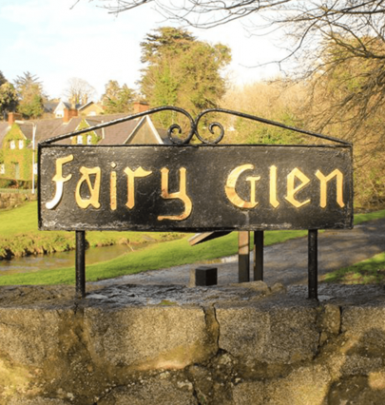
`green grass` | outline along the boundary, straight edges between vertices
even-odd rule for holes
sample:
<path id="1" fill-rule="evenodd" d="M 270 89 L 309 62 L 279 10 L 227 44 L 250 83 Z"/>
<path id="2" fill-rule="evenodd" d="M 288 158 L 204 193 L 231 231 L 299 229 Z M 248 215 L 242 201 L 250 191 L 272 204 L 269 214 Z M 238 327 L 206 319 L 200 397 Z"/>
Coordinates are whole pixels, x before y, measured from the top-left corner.
<path id="1" fill-rule="evenodd" d="M 229 255 L 236 254 L 238 250 L 238 236 L 235 232 L 226 236 L 192 247 L 188 244 L 188 239 L 191 235 L 185 236 L 181 239 L 165 241 L 163 240 L 172 239 L 174 234 L 163 234 L 147 233 L 158 241 L 143 249 L 125 254 L 109 261 L 87 266 L 87 281 L 93 281 L 146 271 L 186 264 L 190 264 L 205 260 L 210 260 Z M 0 277 L 0 285 L 29 284 L 75 284 L 75 272 L 73 267 L 67 268 L 9 275 Z M 17 232 L 17 226 L 22 226 L 23 232 L 32 235 L 37 232 L 36 203 L 31 203 L 18 209 L 0 212 L 0 234 L 7 231 L 9 236 L 15 236 Z M 107 238 L 116 239 L 126 238 L 139 241 L 143 239 L 143 234 L 136 232 L 88 232 L 86 237 L 90 239 L 94 238 L 95 243 L 99 245 L 100 239 Z M 264 242 L 266 246 L 306 235 L 307 231 L 266 231 Z M 385 217 L 385 210 L 373 213 L 356 215 L 354 220 L 355 224 Z M 73 236 L 73 233 L 61 233 Z M 54 234 L 51 232 L 43 232 L 47 234 Z"/>
<path id="2" fill-rule="evenodd" d="M 354 225 L 356 225 L 373 220 L 384 218 L 385 218 L 385 210 L 382 210 L 374 212 L 368 213 L 355 214 L 354 217 Z"/>
<path id="3" fill-rule="evenodd" d="M 323 281 L 331 283 L 350 284 L 376 284 L 383 283 L 385 278 L 385 252 L 373 256 L 372 258 L 371 258 L 347 267 L 332 272 L 325 275 Z"/>
<path id="4" fill-rule="evenodd" d="M 146 271 L 186 264 L 190 264 L 205 260 L 209 260 L 237 253 L 238 247 L 238 237 L 237 233 L 232 233 L 224 237 L 220 238 L 192 247 L 188 243 L 189 236 L 178 240 L 154 244 L 148 247 L 138 251 L 125 254 L 107 262 L 98 263 L 86 267 L 87 281 L 93 281 Z M 75 272 L 73 267 L 53 270 L 47 270 L 31 273 L 24 273 L 0 277 L 0 285 L 29 284 L 75 284 Z M 265 239 L 265 245 L 269 245 L 305 235 L 307 231 L 284 231 L 276 232 L 266 232 Z"/>
<path id="5" fill-rule="evenodd" d="M 49 253 L 66 251 L 75 249 L 75 233 L 62 231 L 38 231 L 37 202 L 30 202 L 16 209 L 0 210 L 0 257 L 4 258 L 10 255 L 21 256 L 38 253 Z M 87 232 L 86 236 L 89 247 L 106 246 L 117 244 L 126 244 L 135 248 L 153 241 L 154 242 L 171 240 L 182 237 L 184 234 L 172 233 L 165 233 L 111 232 L 98 232 Z"/>
<path id="6" fill-rule="evenodd" d="M 331 283 L 350 284 L 382 284 L 385 280 L 385 252 L 383 252 L 363 261 L 347 267 L 328 273 L 323 277 L 323 281 Z M 355 215 L 354 222 L 355 225 L 368 221 L 383 218 L 385 217 L 385 210 L 381 210 L 373 213 Z"/>

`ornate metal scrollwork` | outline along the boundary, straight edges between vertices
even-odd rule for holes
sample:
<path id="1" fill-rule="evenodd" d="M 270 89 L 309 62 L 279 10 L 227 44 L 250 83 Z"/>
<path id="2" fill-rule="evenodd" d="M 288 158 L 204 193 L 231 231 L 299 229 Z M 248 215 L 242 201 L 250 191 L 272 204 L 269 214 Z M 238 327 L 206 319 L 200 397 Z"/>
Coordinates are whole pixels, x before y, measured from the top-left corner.
<path id="1" fill-rule="evenodd" d="M 143 112 L 91 127 L 54 137 L 41 143 L 48 144 L 55 142 L 85 133 L 143 117 L 166 111 L 175 112 L 179 113 L 185 116 L 189 120 L 190 129 L 186 137 L 182 138 L 173 136 L 176 131 L 180 136 L 183 132 L 182 127 L 177 123 L 172 123 L 167 130 L 168 138 L 173 145 L 185 145 L 189 144 L 195 135 L 202 144 L 213 145 L 219 144 L 225 136 L 225 131 L 224 127 L 220 122 L 214 121 L 210 123 L 201 124 L 202 118 L 209 114 L 226 114 L 258 122 L 288 130 L 329 141 L 336 142 L 341 144 L 350 145 L 349 142 L 336 138 L 309 131 L 293 127 L 277 122 L 263 118 L 240 112 L 231 110 L 217 108 L 204 110 L 194 120 L 190 114 L 185 110 L 181 108 L 172 106 L 165 106 L 154 108 Z M 208 130 L 212 136 L 219 132 L 216 138 L 212 139 L 203 136 L 199 131 L 202 126 Z"/>
<path id="2" fill-rule="evenodd" d="M 195 120 L 195 131 L 196 135 L 201 142 L 205 144 L 217 144 L 224 138 L 225 134 L 224 128 L 220 123 L 216 122 L 211 123 L 208 128 L 211 134 L 214 134 L 213 128 L 220 128 L 220 135 L 216 139 L 212 140 L 208 140 L 203 137 L 199 132 L 199 123 L 203 116 L 212 113 L 221 113 L 236 116 L 241 118 L 250 120 L 273 126 L 292 131 L 314 137 L 326 140 L 343 144 L 350 145 L 350 143 L 340 139 L 309 131 L 289 126 L 278 122 L 236 111 L 224 109 L 216 108 L 214 109 L 208 109 L 203 111 L 199 114 Z"/>

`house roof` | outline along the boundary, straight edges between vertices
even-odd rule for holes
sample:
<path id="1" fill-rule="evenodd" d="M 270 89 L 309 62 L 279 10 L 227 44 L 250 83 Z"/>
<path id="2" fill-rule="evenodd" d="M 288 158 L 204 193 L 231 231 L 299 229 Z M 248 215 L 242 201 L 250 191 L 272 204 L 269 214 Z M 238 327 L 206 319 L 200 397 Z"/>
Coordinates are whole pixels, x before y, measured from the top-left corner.
<path id="1" fill-rule="evenodd" d="M 29 123 L 18 123 L 19 126 L 22 132 L 27 139 L 32 139 L 33 133 L 33 125 L 30 124 L 32 123 L 27 122 Z"/>
<path id="2" fill-rule="evenodd" d="M 87 103 L 83 105 L 78 107 L 79 112 L 80 111 L 85 108 L 95 103 L 92 101 L 91 101 L 87 102 Z"/>
<path id="3" fill-rule="evenodd" d="M 35 140 L 38 143 L 48 139 L 76 131 L 83 120 L 91 127 L 103 123 L 107 123 L 120 118 L 127 117 L 126 113 L 84 117 L 73 117 L 66 124 L 61 118 L 57 118 L 41 120 L 33 120 L 17 122 L 26 138 L 32 141 L 33 135 L 33 127 L 36 126 Z M 155 128 L 150 118 L 146 116 L 140 119 L 136 119 L 109 126 L 102 129 L 96 130 L 97 135 L 101 138 L 100 145 L 111 145 L 124 144 L 131 140 L 145 128 L 151 131 L 151 137 L 149 143 L 170 143 L 167 135 L 167 131 Z M 0 122 L 0 146 L 6 134 L 10 128 L 8 122 Z M 59 141 L 60 144 L 71 144 L 71 138 Z"/>
<path id="4" fill-rule="evenodd" d="M 113 125 L 104 129 L 104 138 L 102 135 L 102 140 L 98 143 L 101 145 L 109 145 L 124 144 L 129 136 L 134 130 L 138 126 L 139 119 L 135 119 L 133 120 L 124 122 L 119 124 Z"/>
<path id="5" fill-rule="evenodd" d="M 59 102 L 50 101 L 45 103 L 44 104 L 44 111 L 48 113 L 53 113 L 57 106 L 58 106 Z"/>

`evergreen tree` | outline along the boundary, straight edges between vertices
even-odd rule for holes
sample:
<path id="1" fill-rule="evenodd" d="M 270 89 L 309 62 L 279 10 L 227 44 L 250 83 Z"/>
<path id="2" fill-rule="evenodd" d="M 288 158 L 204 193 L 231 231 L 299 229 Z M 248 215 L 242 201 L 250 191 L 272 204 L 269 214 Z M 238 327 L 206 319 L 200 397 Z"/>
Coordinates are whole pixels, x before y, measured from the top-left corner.
<path id="1" fill-rule="evenodd" d="M 19 100 L 18 112 L 22 113 L 25 117 L 30 118 L 36 118 L 41 116 L 44 112 L 44 99 L 43 88 L 41 83 L 36 75 L 33 75 L 29 72 L 24 72 L 22 76 L 17 76 L 17 79 L 15 81 L 16 89 L 18 94 Z"/>
<path id="2" fill-rule="evenodd" d="M 186 30 L 169 27 L 162 27 L 147 35 L 145 39 L 141 44 L 142 50 L 142 62 L 147 64 L 142 71 L 142 77 L 140 81 L 141 92 L 152 107 L 167 105 L 176 106 L 184 108 L 194 115 L 206 108 L 215 107 L 225 92 L 225 81 L 219 71 L 231 61 L 230 48 L 220 44 L 212 45 L 199 41 Z"/>
<path id="3" fill-rule="evenodd" d="M 18 104 L 18 99 L 16 90 L 14 86 L 10 83 L 7 80 L 0 70 L 0 119 L 1 117 L 5 120 L 8 112 L 14 112 Z"/>
<path id="4" fill-rule="evenodd" d="M 126 85 L 120 86 L 118 82 L 110 79 L 106 86 L 106 91 L 102 98 L 102 102 L 106 113 L 126 113 L 132 112 L 132 104 L 135 98 L 135 92 Z"/>

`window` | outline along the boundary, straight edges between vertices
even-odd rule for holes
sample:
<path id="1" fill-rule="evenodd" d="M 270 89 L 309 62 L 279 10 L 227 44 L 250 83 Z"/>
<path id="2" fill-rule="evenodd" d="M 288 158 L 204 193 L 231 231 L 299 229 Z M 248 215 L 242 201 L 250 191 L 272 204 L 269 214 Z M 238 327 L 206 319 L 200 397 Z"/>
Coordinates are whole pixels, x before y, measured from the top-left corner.
<path id="1" fill-rule="evenodd" d="M 87 144 L 90 145 L 92 144 L 92 135 L 88 135 L 87 138 Z"/>
<path id="2" fill-rule="evenodd" d="M 15 149 L 16 147 L 16 145 L 14 140 L 13 139 L 10 143 L 10 149 Z"/>
<path id="3" fill-rule="evenodd" d="M 83 139 L 82 135 L 78 135 L 77 138 L 77 144 L 83 144 Z"/>
<path id="4" fill-rule="evenodd" d="M 0 174 L 5 174 L 5 165 L 4 164 L 0 164 Z"/>
<path id="5" fill-rule="evenodd" d="M 24 147 L 24 141 L 23 140 L 19 140 L 18 145 L 19 143 L 19 149 L 23 149 Z"/>

